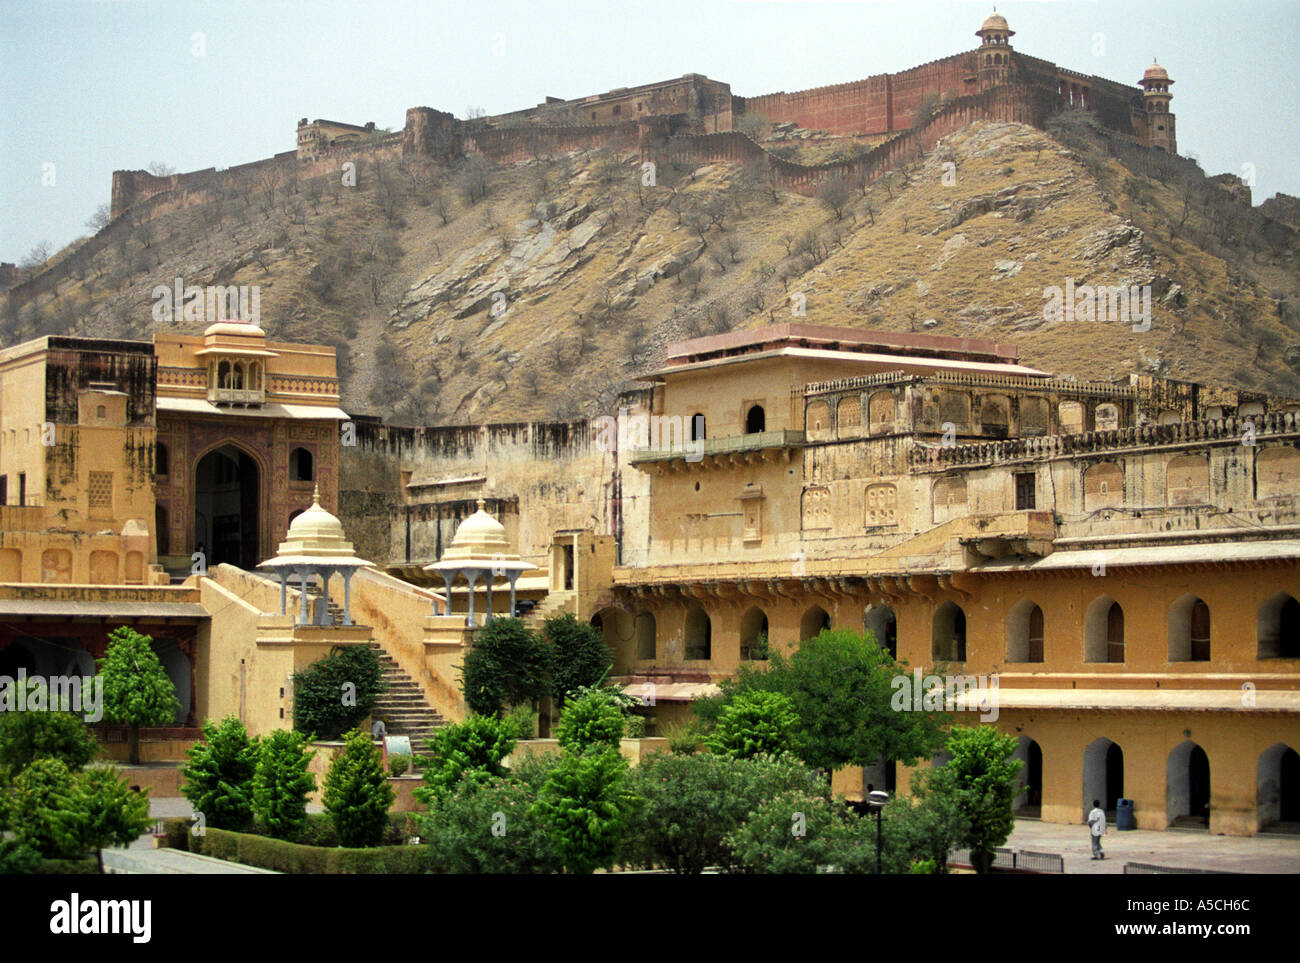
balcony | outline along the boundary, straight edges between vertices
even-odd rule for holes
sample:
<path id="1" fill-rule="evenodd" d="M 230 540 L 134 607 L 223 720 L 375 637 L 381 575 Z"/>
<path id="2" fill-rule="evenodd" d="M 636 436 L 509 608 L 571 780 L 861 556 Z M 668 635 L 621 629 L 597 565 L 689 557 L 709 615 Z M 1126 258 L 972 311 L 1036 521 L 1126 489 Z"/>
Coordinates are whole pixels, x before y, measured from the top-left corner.
<path id="1" fill-rule="evenodd" d="M 789 461 L 795 451 L 807 444 L 804 431 L 784 429 L 693 441 L 669 448 L 640 448 L 633 451 L 629 461 L 635 467 L 656 472 L 696 467 L 724 467 L 728 465 L 751 464 L 766 461 Z"/>
<path id="2" fill-rule="evenodd" d="M 208 395 L 208 400 L 215 404 L 263 405 L 265 399 L 265 390 L 259 389 L 209 388 Z"/>

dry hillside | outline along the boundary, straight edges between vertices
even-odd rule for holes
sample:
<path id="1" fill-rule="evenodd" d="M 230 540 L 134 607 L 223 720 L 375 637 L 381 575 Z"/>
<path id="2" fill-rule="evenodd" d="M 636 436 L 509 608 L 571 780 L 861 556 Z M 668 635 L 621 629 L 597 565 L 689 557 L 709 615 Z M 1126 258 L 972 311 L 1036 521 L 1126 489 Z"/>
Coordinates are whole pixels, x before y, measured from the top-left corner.
<path id="1" fill-rule="evenodd" d="M 657 362 L 668 340 L 788 320 L 801 300 L 809 323 L 980 336 L 1018 342 L 1025 363 L 1079 378 L 1111 378 L 1139 370 L 1300 396 L 1300 284 L 1296 231 L 1264 216 L 1228 184 L 1206 178 L 1191 162 L 1120 144 L 1073 116 L 1045 132 L 1014 124 L 977 123 L 950 136 L 922 160 L 869 186 L 832 183 L 820 199 L 791 194 L 771 185 L 761 169 L 721 164 L 692 169 L 661 165 L 650 179 L 635 157 L 595 151 L 538 159 L 498 171 L 476 157 L 448 170 L 418 162 L 363 166 L 356 188 L 328 179 L 234 189 L 218 201 L 165 214 L 128 230 L 51 296 L 6 314 L 0 326 L 5 343 L 43 333 L 146 337 L 153 328 L 151 291 L 179 276 L 188 284 L 259 284 L 262 323 L 273 338 L 333 342 L 345 353 L 345 406 L 408 422 L 431 423 L 552 418 L 609 410 L 621 388 Z M 1044 287 L 1065 285 L 1068 277 L 1077 285 L 1151 285 L 1153 316 L 1149 332 L 1116 321 L 1044 320 Z M 202 322 L 180 323 L 178 330 L 202 330 Z"/>

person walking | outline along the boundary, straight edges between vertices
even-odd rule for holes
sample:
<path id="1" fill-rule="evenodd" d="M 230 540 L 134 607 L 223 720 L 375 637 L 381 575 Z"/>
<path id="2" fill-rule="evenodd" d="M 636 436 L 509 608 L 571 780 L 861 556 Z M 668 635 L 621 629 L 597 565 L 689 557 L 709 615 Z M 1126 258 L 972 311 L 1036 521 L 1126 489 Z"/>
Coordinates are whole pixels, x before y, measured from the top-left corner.
<path id="1" fill-rule="evenodd" d="M 1090 828 L 1092 848 L 1092 859 L 1097 860 L 1105 858 L 1101 843 L 1101 838 L 1106 832 L 1106 816 L 1101 807 L 1100 801 L 1095 799 L 1093 803 L 1093 808 L 1087 816 L 1087 822 Z"/>

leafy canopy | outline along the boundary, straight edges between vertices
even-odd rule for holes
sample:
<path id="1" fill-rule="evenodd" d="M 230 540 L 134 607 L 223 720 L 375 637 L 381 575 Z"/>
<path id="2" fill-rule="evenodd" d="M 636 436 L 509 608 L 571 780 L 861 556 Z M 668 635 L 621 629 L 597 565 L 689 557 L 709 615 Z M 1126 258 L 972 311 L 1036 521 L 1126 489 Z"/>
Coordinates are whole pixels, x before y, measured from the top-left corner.
<path id="1" fill-rule="evenodd" d="M 799 721 L 790 699 L 782 693 L 762 691 L 742 691 L 722 707 L 714 729 L 705 742 L 712 752 L 742 758 L 749 758 L 760 754 L 777 755 L 794 750 Z"/>
<path id="2" fill-rule="evenodd" d="M 466 654 L 462 668 L 463 690 L 470 711 L 479 715 L 496 716 L 503 708 L 531 701 L 546 693 L 550 657 L 548 648 L 530 628 L 519 618 L 494 618 L 478 631 Z"/>
<path id="3" fill-rule="evenodd" d="M 358 727 L 345 735 L 345 747 L 334 759 L 327 774 L 323 802 L 335 825 L 340 845 L 347 847 L 375 846 L 381 842 L 388 820 L 387 812 L 396 794 L 388 784 L 381 765 L 380 754 L 367 732 Z"/>
<path id="4" fill-rule="evenodd" d="M 152 648 L 152 638 L 141 634 L 127 626 L 122 626 L 110 633 L 106 656 L 96 661 L 104 681 L 104 715 L 108 721 L 139 727 L 161 726 L 172 722 L 181 705 L 173 684 Z"/>
<path id="5" fill-rule="evenodd" d="M 337 740 L 345 732 L 367 721 L 379 695 L 387 690 L 378 654 L 368 645 L 332 646 L 330 653 L 293 675 L 293 726 L 299 732 L 327 740 Z"/>
<path id="6" fill-rule="evenodd" d="M 987 872 L 991 866 L 994 850 L 1005 843 L 1014 827 L 1013 802 L 1026 790 L 1017 784 L 1022 762 L 1012 757 L 1016 748 L 1016 737 L 1001 734 L 992 726 L 953 726 L 946 747 L 951 759 L 946 764 L 923 773 L 914 794 L 922 798 L 933 795 L 949 801 L 966 822 L 958 844 L 969 846 L 976 872 Z"/>
<path id="7" fill-rule="evenodd" d="M 257 762 L 252 785 L 253 813 L 271 836 L 281 839 L 294 839 L 306 820 L 308 796 L 317 788 L 315 778 L 308 769 L 315 752 L 306 749 L 306 738 L 300 733 L 287 730 L 276 730 L 259 740 Z"/>
<path id="8" fill-rule="evenodd" d="M 427 804 L 433 804 L 464 783 L 482 784 L 504 775 L 503 759 L 513 750 L 515 743 L 515 726 L 513 722 L 493 717 L 470 715 L 462 723 L 441 726 L 429 741 L 431 757 L 424 767 L 423 777 L 426 785 L 415 790 L 416 797 Z"/>
<path id="9" fill-rule="evenodd" d="M 235 831 L 242 831 L 250 823 L 253 808 L 252 791 L 258 756 L 257 741 L 250 738 L 243 724 L 232 714 L 218 723 L 209 719 L 203 726 L 203 740 L 187 750 L 188 762 L 182 769 L 183 783 L 181 791 L 197 813 L 201 813 L 207 826 Z"/>
<path id="10" fill-rule="evenodd" d="M 891 706 L 893 680 L 906 670 L 869 636 L 842 629 L 831 629 L 801 643 L 791 656 L 773 651 L 767 669 L 742 663 L 735 678 L 722 682 L 722 695 L 693 702 L 693 710 L 705 721 L 716 722 L 725 706 L 743 692 L 762 691 L 781 693 L 790 700 L 799 721 L 794 733 L 794 752 L 809 765 L 828 770 L 854 765 L 874 765 L 879 757 L 911 764 L 920 758 L 928 758 L 942 742 L 942 717 L 933 713 L 895 711 Z"/>
<path id="11" fill-rule="evenodd" d="M 639 801 L 630 790 L 626 779 L 627 761 L 614 748 L 601 752 L 565 753 L 550 772 L 529 812 L 546 827 L 566 872 L 584 874 L 612 866 L 618 858 L 624 835 Z"/>
<path id="12" fill-rule="evenodd" d="M 600 633 L 591 625 L 579 622 L 572 613 L 566 613 L 546 620 L 543 627 L 543 638 L 549 650 L 551 693 L 557 707 L 562 709 L 571 692 L 580 688 L 595 685 L 604 679 L 612 665 L 612 656 Z"/>
<path id="13" fill-rule="evenodd" d="M 94 758 L 98 750 L 96 741 L 81 718 L 69 712 L 55 711 L 0 712 L 0 776 L 6 771 L 15 775 L 38 757 L 59 758 L 72 770 L 78 770 Z"/>
<path id="14" fill-rule="evenodd" d="M 618 749 L 623 734 L 625 720 L 624 711 L 614 694 L 605 689 L 589 689 L 568 703 L 556 727 L 556 737 L 562 747 L 569 752 L 584 752 L 590 750 Z"/>

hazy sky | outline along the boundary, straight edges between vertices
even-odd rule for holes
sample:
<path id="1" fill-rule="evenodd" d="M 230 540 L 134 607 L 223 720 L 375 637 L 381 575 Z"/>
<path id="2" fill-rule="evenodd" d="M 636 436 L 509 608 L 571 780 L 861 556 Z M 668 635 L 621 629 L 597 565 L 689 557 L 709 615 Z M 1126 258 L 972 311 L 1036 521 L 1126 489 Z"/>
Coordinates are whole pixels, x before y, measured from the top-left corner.
<path id="1" fill-rule="evenodd" d="M 751 95 L 842 82 L 908 67 L 978 46 L 974 32 L 993 6 L 987 0 L 918 2 L 887 0 L 659 0 L 652 2 L 581 0 L 424 0 L 190 2 L 179 0 L 0 0 L 0 260 L 17 261 L 42 239 L 58 248 L 85 232 L 84 223 L 98 205 L 109 201 L 112 170 L 141 168 L 158 159 L 182 171 L 247 162 L 294 148 L 297 119 L 322 117 L 399 129 L 408 106 L 427 105 L 463 115 L 472 106 L 492 113 L 534 105 L 549 95 L 567 98 L 699 72 L 730 83 L 734 94 Z M 1255 203 L 1279 191 L 1300 195 L 1296 124 L 1300 111 L 1295 75 L 1300 43 L 1300 1 L 1060 2 L 998 3 L 1015 32 L 1015 48 L 1081 72 L 1134 84 L 1155 55 L 1173 77 L 1179 146 L 1212 174 L 1255 165 Z"/>

